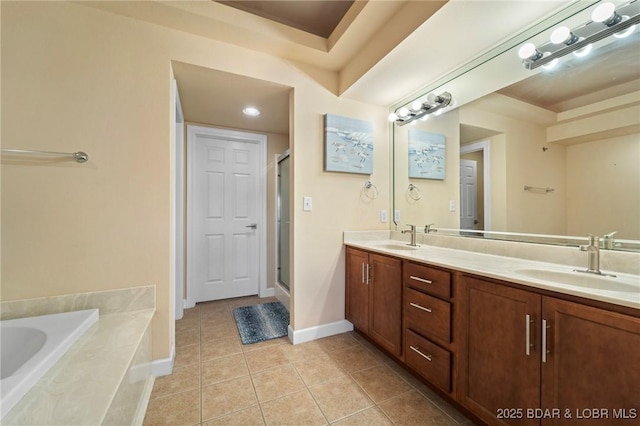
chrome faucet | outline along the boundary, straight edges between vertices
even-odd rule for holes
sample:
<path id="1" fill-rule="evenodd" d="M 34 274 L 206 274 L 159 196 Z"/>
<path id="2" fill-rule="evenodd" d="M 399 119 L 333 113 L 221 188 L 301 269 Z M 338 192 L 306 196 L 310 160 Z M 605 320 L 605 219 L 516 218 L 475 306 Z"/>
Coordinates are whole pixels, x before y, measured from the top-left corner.
<path id="1" fill-rule="evenodd" d="M 406 225 L 410 227 L 410 229 L 408 230 L 402 230 L 401 233 L 403 234 L 407 233 L 411 233 L 411 241 L 409 245 L 415 247 L 417 247 L 416 238 L 417 234 L 416 233 L 416 225 L 407 224 L 409 225 Z"/>
<path id="2" fill-rule="evenodd" d="M 438 232 L 436 231 L 438 230 L 430 228 L 436 224 L 430 223 L 432 224 L 426 224 L 424 230 L 425 234 L 427 234 L 431 232 Z"/>
<path id="3" fill-rule="evenodd" d="M 586 270 L 573 270 L 577 272 L 582 272 L 615 277 L 615 275 L 606 274 L 600 271 L 599 260 L 600 251 L 599 242 L 599 237 L 588 233 L 588 245 L 579 246 L 580 251 L 586 251 L 588 255 L 588 265 Z"/>
<path id="4" fill-rule="evenodd" d="M 599 269 L 599 237 L 591 234 L 588 234 L 588 245 L 583 245 L 578 248 L 582 251 L 586 251 L 588 255 L 588 265 L 587 270 L 582 272 L 594 273 L 597 274 L 601 274 L 601 271 Z"/>

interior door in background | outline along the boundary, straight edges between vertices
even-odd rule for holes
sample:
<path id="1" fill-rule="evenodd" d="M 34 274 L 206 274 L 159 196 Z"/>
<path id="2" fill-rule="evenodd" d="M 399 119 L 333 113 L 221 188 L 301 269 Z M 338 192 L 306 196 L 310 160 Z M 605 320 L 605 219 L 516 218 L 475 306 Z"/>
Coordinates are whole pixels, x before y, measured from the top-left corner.
<path id="1" fill-rule="evenodd" d="M 460 229 L 476 229 L 477 219 L 477 163 L 473 160 L 460 159 Z"/>
<path id="2" fill-rule="evenodd" d="M 188 126 L 188 166 L 190 179 L 188 183 L 189 216 L 188 229 L 187 275 L 188 291 L 194 291 L 195 302 L 214 300 L 258 294 L 260 282 L 260 244 L 262 229 L 265 222 L 260 200 L 261 176 L 261 153 L 267 138 L 262 135 L 196 126 Z"/>

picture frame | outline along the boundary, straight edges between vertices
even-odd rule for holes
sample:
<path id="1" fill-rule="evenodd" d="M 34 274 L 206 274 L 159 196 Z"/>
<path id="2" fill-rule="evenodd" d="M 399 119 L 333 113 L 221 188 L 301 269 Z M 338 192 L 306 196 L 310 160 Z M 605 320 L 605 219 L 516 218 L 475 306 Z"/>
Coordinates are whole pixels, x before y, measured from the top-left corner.
<path id="1" fill-rule="evenodd" d="M 324 171 L 372 175 L 373 171 L 374 157 L 374 131 L 373 122 L 330 114 L 325 114 L 324 119 Z"/>
<path id="2" fill-rule="evenodd" d="M 409 129 L 408 136 L 408 170 L 409 178 L 445 180 L 446 164 L 446 140 L 445 135 L 426 131 L 418 129 Z"/>

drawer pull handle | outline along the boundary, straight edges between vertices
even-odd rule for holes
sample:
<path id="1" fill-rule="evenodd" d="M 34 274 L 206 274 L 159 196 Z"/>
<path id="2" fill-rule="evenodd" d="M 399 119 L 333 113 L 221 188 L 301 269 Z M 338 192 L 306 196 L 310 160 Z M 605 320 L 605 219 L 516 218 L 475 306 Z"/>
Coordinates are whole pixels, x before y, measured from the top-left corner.
<path id="1" fill-rule="evenodd" d="M 411 275 L 410 278 L 410 279 L 414 280 L 428 284 L 432 284 L 432 281 L 430 280 L 425 279 L 421 278 Z"/>
<path id="2" fill-rule="evenodd" d="M 525 346 L 526 344 L 525 350 L 525 354 L 530 357 L 531 341 L 531 322 L 532 322 L 530 314 L 526 314 L 525 317 Z"/>
<path id="3" fill-rule="evenodd" d="M 432 357 L 421 352 L 419 347 L 415 347 L 410 345 L 410 349 L 417 353 L 421 356 L 429 361 L 432 361 Z"/>
<path id="4" fill-rule="evenodd" d="M 410 306 L 420 309 L 429 313 L 433 312 L 432 311 L 432 309 L 424 307 L 420 305 L 414 303 L 410 303 Z"/>
<path id="5" fill-rule="evenodd" d="M 547 357 L 551 352 L 551 351 L 547 349 L 547 329 L 550 329 L 551 327 L 546 320 L 542 319 L 542 362 L 545 363 L 547 362 Z"/>

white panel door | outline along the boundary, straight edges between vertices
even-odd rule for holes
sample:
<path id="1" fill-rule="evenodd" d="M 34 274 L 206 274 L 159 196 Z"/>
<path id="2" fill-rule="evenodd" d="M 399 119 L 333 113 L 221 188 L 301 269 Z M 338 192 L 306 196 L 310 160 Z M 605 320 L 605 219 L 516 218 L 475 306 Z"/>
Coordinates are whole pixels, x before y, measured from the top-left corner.
<path id="1" fill-rule="evenodd" d="M 191 178 L 188 189 L 190 193 L 188 245 L 188 291 L 195 292 L 195 302 L 214 300 L 258 294 L 260 281 L 260 251 L 259 246 L 262 227 L 260 195 L 261 151 L 263 147 L 260 142 L 266 140 L 264 136 L 232 131 L 193 126 L 189 126 L 189 174 Z"/>
<path id="2" fill-rule="evenodd" d="M 473 160 L 468 160 L 460 159 L 460 229 L 474 229 L 477 222 L 477 162 Z"/>

